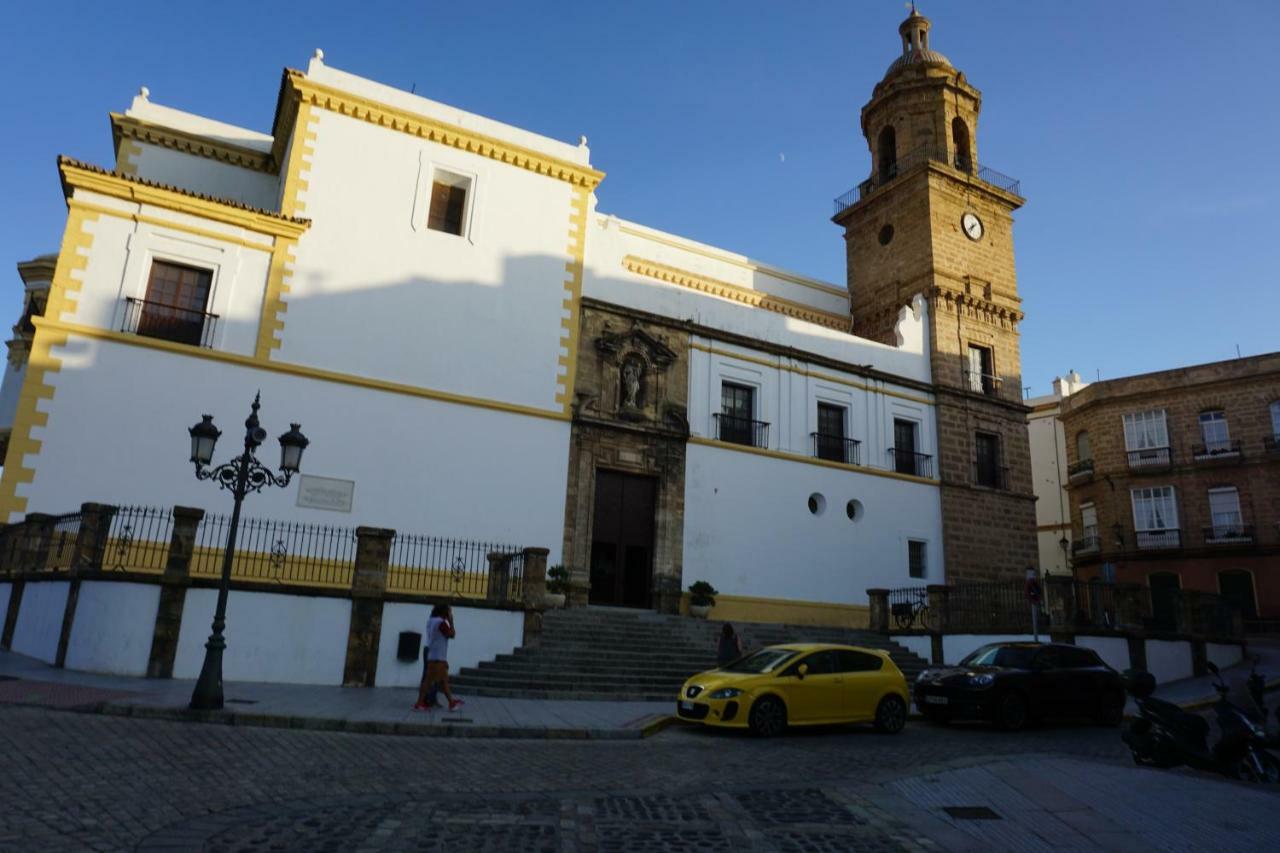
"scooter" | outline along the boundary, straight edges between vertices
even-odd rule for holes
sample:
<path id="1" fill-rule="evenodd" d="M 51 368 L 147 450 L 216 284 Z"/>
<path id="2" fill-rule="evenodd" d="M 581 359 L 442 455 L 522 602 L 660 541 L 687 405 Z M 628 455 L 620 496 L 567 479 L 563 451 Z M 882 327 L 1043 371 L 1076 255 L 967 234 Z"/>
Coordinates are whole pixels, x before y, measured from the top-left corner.
<path id="1" fill-rule="evenodd" d="M 1209 745 L 1209 723 L 1203 716 L 1186 711 L 1173 704 L 1153 697 L 1156 681 L 1149 673 L 1129 671 L 1125 674 L 1126 688 L 1135 699 L 1140 715 L 1126 722 L 1121 737 L 1130 748 L 1135 763 L 1165 768 L 1183 765 L 1253 782 L 1280 784 L 1280 761 L 1266 749 L 1266 732 L 1250 718 L 1248 713 L 1229 702 L 1227 696 L 1229 690 L 1216 666 L 1210 661 L 1207 668 L 1217 679 L 1215 689 L 1220 696 L 1213 708 L 1222 734 L 1216 743 Z"/>
<path id="2" fill-rule="evenodd" d="M 1265 679 L 1257 670 L 1257 665 L 1260 659 L 1257 655 L 1250 657 L 1251 671 L 1247 681 L 1247 689 L 1255 708 L 1254 721 L 1267 732 L 1267 744 L 1273 747 L 1280 746 L 1280 706 L 1276 710 L 1276 726 L 1270 725 L 1265 700 L 1266 683 Z"/>

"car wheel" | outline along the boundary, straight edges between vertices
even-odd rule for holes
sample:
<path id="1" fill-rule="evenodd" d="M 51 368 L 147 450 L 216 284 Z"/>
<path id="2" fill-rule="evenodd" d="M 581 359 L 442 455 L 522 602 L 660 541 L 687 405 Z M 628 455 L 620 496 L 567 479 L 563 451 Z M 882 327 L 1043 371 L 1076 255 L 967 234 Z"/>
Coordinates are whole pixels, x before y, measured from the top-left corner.
<path id="1" fill-rule="evenodd" d="M 907 716 L 906 705 L 898 695 L 890 695 L 882 699 L 877 708 L 875 719 L 875 726 L 878 731 L 889 734 L 897 734 L 904 728 Z"/>
<path id="2" fill-rule="evenodd" d="M 1017 731 L 1026 727 L 1030 718 L 1029 710 L 1026 699 L 1019 692 L 1009 692 L 998 698 L 994 718 L 997 727 L 1005 731 Z"/>
<path id="3" fill-rule="evenodd" d="M 1117 726 L 1123 721 L 1124 697 L 1122 693 L 1111 692 L 1103 695 L 1094 713 L 1094 721 L 1097 725 L 1109 727 Z"/>
<path id="4" fill-rule="evenodd" d="M 750 730 L 756 735 L 762 737 L 774 737 L 783 733 L 787 726 L 787 715 L 785 705 L 775 697 L 764 697 L 754 703 L 751 709 L 748 720 Z"/>

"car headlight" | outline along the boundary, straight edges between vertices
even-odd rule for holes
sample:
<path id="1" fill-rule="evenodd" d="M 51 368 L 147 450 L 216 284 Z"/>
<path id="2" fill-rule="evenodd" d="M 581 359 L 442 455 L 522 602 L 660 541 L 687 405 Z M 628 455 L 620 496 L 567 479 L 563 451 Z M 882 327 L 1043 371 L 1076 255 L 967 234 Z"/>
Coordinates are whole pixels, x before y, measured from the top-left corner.
<path id="1" fill-rule="evenodd" d="M 969 686 L 976 687 L 989 687 L 994 683 L 995 679 L 993 674 L 983 674 L 973 675 L 969 677 L 968 682 Z"/>
<path id="2" fill-rule="evenodd" d="M 727 699 L 736 697 L 742 694 L 742 689 L 732 687 L 721 688 L 709 694 L 709 698 L 714 699 Z"/>
<path id="3" fill-rule="evenodd" d="M 925 669 L 920 672 L 917 677 L 916 681 L 919 682 L 923 681 L 931 677 L 932 673 L 929 669 Z"/>

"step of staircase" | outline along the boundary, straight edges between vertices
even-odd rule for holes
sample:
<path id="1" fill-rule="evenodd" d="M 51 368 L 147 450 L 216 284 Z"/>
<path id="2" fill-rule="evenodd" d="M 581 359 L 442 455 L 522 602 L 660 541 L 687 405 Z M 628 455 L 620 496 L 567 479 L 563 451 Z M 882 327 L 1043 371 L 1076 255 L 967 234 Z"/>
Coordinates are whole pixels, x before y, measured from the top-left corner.
<path id="1" fill-rule="evenodd" d="M 600 607 L 585 607 L 546 612 L 540 646 L 519 648 L 473 667 L 465 667 L 450 681 L 460 693 L 480 696 L 559 699 L 606 699 L 618 701 L 672 701 L 682 683 L 691 675 L 712 668 L 722 623 L 652 612 Z M 887 638 L 865 630 L 758 623 L 734 623 L 745 649 L 797 642 L 828 642 L 886 650 L 910 682 L 927 663 Z"/>

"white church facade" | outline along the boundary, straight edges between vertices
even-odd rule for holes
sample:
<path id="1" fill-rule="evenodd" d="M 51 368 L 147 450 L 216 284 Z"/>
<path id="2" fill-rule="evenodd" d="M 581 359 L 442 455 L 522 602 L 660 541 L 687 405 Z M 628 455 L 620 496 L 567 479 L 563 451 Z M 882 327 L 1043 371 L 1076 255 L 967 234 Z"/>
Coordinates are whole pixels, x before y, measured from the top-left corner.
<path id="1" fill-rule="evenodd" d="M 190 475 L 187 429 L 208 412 L 224 430 L 223 457 L 256 392 L 273 437 L 298 421 L 310 439 L 302 473 L 343 483 L 349 500 L 336 510 L 299 505 L 297 487 L 252 495 L 244 511 L 256 517 L 345 524 L 545 547 L 571 571 L 571 601 L 677 611 L 689 583 L 704 579 L 718 589 L 719 618 L 864 625 L 868 590 L 945 582 L 944 531 L 936 364 L 928 287 L 902 295 L 888 343 L 853 335 L 849 290 L 647 227 L 597 208 L 596 189 L 603 179 L 586 144 L 556 141 L 337 70 L 318 53 L 305 71 L 285 71 L 271 133 L 248 130 L 155 104 L 144 89 L 126 112 L 111 115 L 117 161 L 109 168 L 59 158 L 69 214 L 58 254 L 19 265 L 30 307 L 12 344 L 0 403 L 0 426 L 9 430 L 0 495 L 0 520 L 72 511 L 85 501 L 223 508 L 226 497 Z"/>

